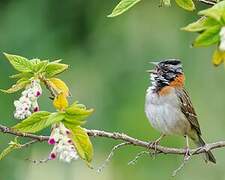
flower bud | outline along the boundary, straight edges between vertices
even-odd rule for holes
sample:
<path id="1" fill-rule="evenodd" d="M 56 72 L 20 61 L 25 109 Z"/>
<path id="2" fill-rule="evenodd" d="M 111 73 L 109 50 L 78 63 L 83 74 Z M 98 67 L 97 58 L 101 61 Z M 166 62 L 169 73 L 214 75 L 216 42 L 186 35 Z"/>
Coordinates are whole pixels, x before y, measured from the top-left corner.
<path id="1" fill-rule="evenodd" d="M 38 80 L 32 80 L 30 84 L 26 86 L 25 90 L 21 93 L 21 98 L 20 96 L 19 100 L 14 101 L 14 105 L 16 109 L 15 114 L 14 112 L 14 117 L 21 120 L 26 118 L 30 116 L 33 112 L 36 112 L 40 110 L 37 100 L 40 95 L 42 94 L 42 90 L 40 85 L 40 81 Z"/>
<path id="2" fill-rule="evenodd" d="M 47 142 L 50 144 L 54 144 L 54 146 L 52 152 L 50 153 L 50 157 L 51 156 L 53 152 L 58 156 L 60 160 L 67 162 L 71 162 L 71 160 L 75 160 L 79 157 L 77 153 L 76 149 L 75 149 L 71 139 L 69 137 L 70 131 L 62 124 L 64 123 L 59 123 L 59 126 L 53 125 L 52 130 L 49 141 Z M 55 158 L 50 158 L 53 159 Z"/>
<path id="3" fill-rule="evenodd" d="M 54 145 L 56 143 L 54 138 L 49 138 L 48 143 L 49 144 Z"/>

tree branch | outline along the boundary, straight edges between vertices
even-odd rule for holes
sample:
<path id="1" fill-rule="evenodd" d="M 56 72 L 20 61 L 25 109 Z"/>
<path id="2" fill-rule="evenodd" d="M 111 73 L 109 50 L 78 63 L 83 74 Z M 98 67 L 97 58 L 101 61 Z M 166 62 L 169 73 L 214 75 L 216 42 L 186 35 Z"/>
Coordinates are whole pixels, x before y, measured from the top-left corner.
<path id="1" fill-rule="evenodd" d="M 176 148 L 166 147 L 158 145 L 156 147 L 148 142 L 137 139 L 129 136 L 123 133 L 113 132 L 114 133 L 104 131 L 96 130 L 90 130 L 86 129 L 87 134 L 91 137 L 103 137 L 118 140 L 129 143 L 130 145 L 142 147 L 148 149 L 156 150 L 154 149 L 156 148 L 157 153 L 170 154 L 178 154 L 182 155 L 185 154 L 185 149 L 180 148 Z M 34 143 L 40 141 L 47 141 L 49 137 L 48 136 L 29 134 L 31 133 L 23 133 L 15 131 L 12 129 L 7 127 L 0 124 L 0 132 L 9 134 L 21 137 L 29 138 L 36 141 L 32 142 Z M 218 142 L 207 144 L 203 147 L 193 149 L 189 150 L 192 155 L 204 153 L 204 152 L 218 148 L 220 148 L 225 147 L 225 141 L 218 141 Z"/>

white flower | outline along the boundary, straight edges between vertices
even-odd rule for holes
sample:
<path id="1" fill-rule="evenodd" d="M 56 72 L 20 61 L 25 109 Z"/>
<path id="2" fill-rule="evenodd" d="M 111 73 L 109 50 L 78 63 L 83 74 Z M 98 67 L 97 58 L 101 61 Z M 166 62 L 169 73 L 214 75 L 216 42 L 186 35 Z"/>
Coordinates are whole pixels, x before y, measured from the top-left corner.
<path id="1" fill-rule="evenodd" d="M 219 50 L 224 51 L 225 51 L 225 26 L 221 28 L 219 35 L 220 35 L 220 39 Z"/>
<path id="2" fill-rule="evenodd" d="M 54 144 L 53 150 L 51 151 L 50 156 L 49 158 L 52 159 L 52 160 L 57 158 L 57 157 L 61 160 L 65 162 L 70 162 L 74 159 L 75 160 L 79 158 L 79 157 L 72 141 L 69 137 L 70 131 L 61 123 L 58 124 L 53 126 L 52 129 L 52 130 L 48 143 L 53 145 Z"/>
<path id="3" fill-rule="evenodd" d="M 38 80 L 32 80 L 30 84 L 26 86 L 25 90 L 20 94 L 22 95 L 19 99 L 19 100 L 14 101 L 14 105 L 16 109 L 15 114 L 14 112 L 14 117 L 17 119 L 24 119 L 28 117 L 34 112 L 40 111 L 39 110 L 39 106 L 37 101 L 39 97 L 42 93 L 42 89 L 40 85 L 40 81 Z"/>

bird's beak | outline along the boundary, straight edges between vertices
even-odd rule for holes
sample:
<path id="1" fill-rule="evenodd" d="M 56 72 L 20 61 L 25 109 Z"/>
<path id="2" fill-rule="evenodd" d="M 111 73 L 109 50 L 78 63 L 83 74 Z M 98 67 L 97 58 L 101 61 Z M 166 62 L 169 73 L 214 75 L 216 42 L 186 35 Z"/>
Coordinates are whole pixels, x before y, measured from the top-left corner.
<path id="1" fill-rule="evenodd" d="M 145 72 L 150 73 L 156 73 L 155 69 L 151 69 L 153 70 L 148 70 Z M 154 65 L 157 66 L 159 62 L 156 62 L 152 61 L 154 62 L 149 62 L 149 63 Z"/>
<path id="2" fill-rule="evenodd" d="M 148 70 L 145 72 L 150 73 L 155 73 L 155 70 L 153 68 L 152 70 Z"/>
<path id="3" fill-rule="evenodd" d="M 157 65 L 160 63 L 158 62 L 149 62 L 150 64 Z"/>

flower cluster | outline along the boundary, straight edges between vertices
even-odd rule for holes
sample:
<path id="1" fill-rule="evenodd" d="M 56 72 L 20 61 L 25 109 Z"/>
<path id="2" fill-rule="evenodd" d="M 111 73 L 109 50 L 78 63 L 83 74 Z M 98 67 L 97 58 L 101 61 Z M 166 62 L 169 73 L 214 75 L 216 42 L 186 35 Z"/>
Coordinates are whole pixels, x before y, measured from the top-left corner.
<path id="1" fill-rule="evenodd" d="M 219 34 L 220 36 L 220 43 L 219 48 L 221 51 L 225 51 L 225 27 L 222 27 Z"/>
<path id="2" fill-rule="evenodd" d="M 52 160 L 57 158 L 57 157 L 61 160 L 66 162 L 70 162 L 74 159 L 75 161 L 79 157 L 72 141 L 69 137 L 70 133 L 71 133 L 69 129 L 68 129 L 61 123 L 53 125 L 52 130 L 50 137 L 48 141 L 49 144 L 54 145 L 54 147 L 51 153 L 50 154 L 49 159 L 51 159 Z"/>
<path id="3" fill-rule="evenodd" d="M 28 117 L 34 112 L 40 111 L 39 110 L 39 106 L 37 101 L 39 97 L 40 97 L 42 93 L 42 89 L 40 85 L 40 81 L 38 80 L 32 80 L 30 84 L 26 86 L 25 90 L 23 91 L 21 95 L 22 95 L 19 99 L 19 100 L 14 101 L 14 104 L 16 108 L 14 115 L 15 118 L 20 120 L 24 119 Z"/>

